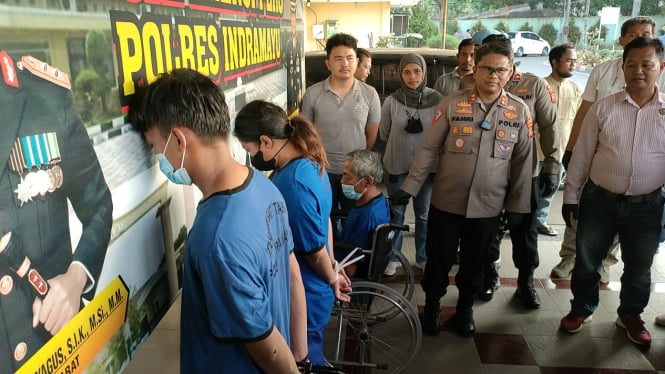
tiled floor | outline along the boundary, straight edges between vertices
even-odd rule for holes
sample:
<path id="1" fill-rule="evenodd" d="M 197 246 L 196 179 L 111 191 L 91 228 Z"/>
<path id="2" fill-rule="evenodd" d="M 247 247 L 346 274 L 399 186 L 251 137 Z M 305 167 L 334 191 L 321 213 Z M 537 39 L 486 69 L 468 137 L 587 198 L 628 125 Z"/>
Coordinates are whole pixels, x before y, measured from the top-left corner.
<path id="1" fill-rule="evenodd" d="M 665 249 L 657 254 L 652 271 L 652 292 L 648 308 L 642 316 L 653 337 L 653 343 L 649 349 L 640 349 L 628 340 L 623 329 L 615 325 L 622 267 L 621 263 L 612 267 L 611 282 L 600 291 L 600 305 L 593 318 L 578 334 L 570 335 L 558 329 L 559 320 L 569 311 L 571 294 L 568 280 L 553 281 L 549 277 L 550 269 L 559 262 L 558 252 L 564 227 L 560 212 L 561 192 L 556 194 L 549 222 L 560 234 L 556 237 L 539 237 L 540 266 L 536 271 L 536 285 L 542 304 L 539 310 L 525 310 L 514 298 L 517 271 L 511 261 L 511 242 L 507 239 L 502 242 L 501 287 L 490 302 L 477 302 L 474 307 L 477 332 L 473 338 L 464 338 L 448 328 L 446 322 L 453 313 L 457 298 L 457 289 L 451 285 L 442 301 L 442 333 L 436 337 L 423 336 L 421 350 L 406 373 L 474 373 L 497 374 L 501 373 L 522 374 L 541 373 L 545 374 L 638 373 L 665 373 L 665 329 L 654 325 L 654 317 L 665 312 Z M 178 362 L 180 305 L 178 300 L 126 369 L 124 373 L 178 373 Z M 404 242 L 404 252 L 414 263 L 414 236 L 408 236 Z M 422 310 L 424 296 L 419 286 L 411 301 Z"/>

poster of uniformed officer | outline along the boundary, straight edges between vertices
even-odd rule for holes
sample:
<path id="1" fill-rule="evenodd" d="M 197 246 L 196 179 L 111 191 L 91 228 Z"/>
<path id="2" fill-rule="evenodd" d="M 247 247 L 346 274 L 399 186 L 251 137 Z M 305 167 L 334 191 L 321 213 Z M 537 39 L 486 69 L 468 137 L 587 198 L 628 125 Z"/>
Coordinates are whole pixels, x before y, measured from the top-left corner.
<path id="1" fill-rule="evenodd" d="M 92 296 L 102 267 L 110 236 L 112 220 L 112 200 L 98 160 L 75 105 L 67 74 L 31 57 L 16 58 L 0 50 L 1 79 L 0 84 L 0 117 L 3 123 L 0 127 L 0 373 L 14 372 L 81 309 L 83 298 Z M 70 237 L 68 199 L 82 226 L 80 238 L 74 249 Z"/>
<path id="2" fill-rule="evenodd" d="M 303 72 L 302 63 L 302 46 L 301 44 L 302 34 L 299 38 L 297 28 L 297 1 L 290 0 L 290 33 L 287 34 L 287 40 L 285 46 L 285 56 L 287 72 L 287 102 L 288 108 L 287 113 L 290 115 L 299 108 L 303 93 L 303 83 L 302 76 Z"/>

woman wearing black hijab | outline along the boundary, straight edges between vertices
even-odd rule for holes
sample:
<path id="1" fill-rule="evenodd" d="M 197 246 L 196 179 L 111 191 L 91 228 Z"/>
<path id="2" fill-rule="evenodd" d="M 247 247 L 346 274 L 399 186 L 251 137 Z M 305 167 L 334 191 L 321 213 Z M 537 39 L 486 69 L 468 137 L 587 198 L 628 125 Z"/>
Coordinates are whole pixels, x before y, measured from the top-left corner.
<path id="1" fill-rule="evenodd" d="M 443 97 L 440 93 L 426 86 L 427 66 L 423 57 L 418 54 L 408 54 L 401 59 L 399 67 L 401 82 L 401 87 L 387 97 L 383 104 L 379 132 L 380 138 L 387 143 L 384 158 L 384 166 L 388 174 L 388 181 L 387 186 L 389 197 L 397 192 L 408 173 L 410 165 L 416 151 L 423 141 L 425 130 L 433 121 L 434 110 L 436 106 Z M 432 173 L 423 185 L 418 195 L 414 197 L 413 206 L 416 219 L 415 235 L 416 255 L 416 267 L 424 271 L 426 259 L 425 246 L 427 231 L 427 220 L 433 180 Z M 391 204 L 392 223 L 403 224 L 406 205 Z M 395 257 L 389 263 L 385 271 L 385 275 L 394 275 L 400 264 Z M 402 239 L 401 234 L 394 242 L 395 251 L 401 251 Z M 437 169 L 433 168 L 431 172 L 434 173 Z"/>

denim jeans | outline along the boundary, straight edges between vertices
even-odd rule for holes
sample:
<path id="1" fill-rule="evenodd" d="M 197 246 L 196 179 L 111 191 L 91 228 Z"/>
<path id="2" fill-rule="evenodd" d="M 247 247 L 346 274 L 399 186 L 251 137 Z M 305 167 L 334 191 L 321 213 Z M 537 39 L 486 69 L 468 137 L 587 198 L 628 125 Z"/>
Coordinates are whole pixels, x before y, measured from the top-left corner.
<path id="1" fill-rule="evenodd" d="M 547 197 L 543 196 L 543 192 L 538 182 L 536 188 L 537 195 L 538 209 L 535 211 L 537 224 L 539 226 L 546 224 L 550 209 L 551 203 L 553 199 L 554 195 Z M 557 184 L 561 183 L 563 175 L 564 169 L 563 165 L 559 164 L 559 169 L 557 177 Z M 542 172 L 543 163 L 542 160 L 539 164 L 539 172 Z"/>
<path id="2" fill-rule="evenodd" d="M 434 174 L 430 174 L 423 184 L 419 192 L 413 199 L 413 206 L 415 218 L 415 235 L 416 261 L 421 262 L 425 262 L 427 258 L 425 246 L 427 235 L 427 221 L 430 203 L 431 192 L 434 178 Z M 408 173 L 396 175 L 392 174 L 388 175 L 387 189 L 389 197 L 395 194 L 400 188 Z M 403 224 L 407 205 L 397 205 L 391 204 L 391 223 Z M 401 252 L 402 244 L 402 233 L 400 230 L 393 246 L 394 251 Z M 391 261 L 397 261 L 397 258 L 391 258 Z"/>
<path id="3" fill-rule="evenodd" d="M 620 303 L 617 314 L 641 314 L 649 301 L 651 278 L 651 267 L 661 233 L 664 198 L 662 191 L 653 198 L 639 202 L 630 202 L 622 201 L 610 196 L 602 189 L 589 180 L 584 187 L 580 201 L 578 219 L 576 243 L 577 247 L 576 263 L 572 274 L 571 289 L 573 294 L 572 309 L 585 314 L 594 313 L 599 301 L 599 292 L 600 268 L 616 233 L 622 248 L 622 259 L 624 263 L 624 269 L 621 280 Z"/>

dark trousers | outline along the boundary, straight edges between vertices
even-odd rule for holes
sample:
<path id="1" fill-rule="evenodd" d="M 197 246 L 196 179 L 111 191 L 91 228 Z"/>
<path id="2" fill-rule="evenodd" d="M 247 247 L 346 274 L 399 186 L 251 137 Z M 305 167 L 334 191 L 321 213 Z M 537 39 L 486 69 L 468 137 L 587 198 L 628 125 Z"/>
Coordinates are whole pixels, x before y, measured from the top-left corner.
<path id="1" fill-rule="evenodd" d="M 537 186 L 537 178 L 532 178 L 531 201 L 531 210 L 517 226 L 510 228 L 510 236 L 513 250 L 512 257 L 514 263 L 517 268 L 521 270 L 533 270 L 539 266 L 539 259 L 537 243 L 538 236 L 537 227 L 536 212 L 538 207 L 536 190 Z M 485 265 L 485 279 L 490 280 L 498 277 L 498 272 L 494 263 L 500 258 L 500 244 L 505 232 L 501 231 L 494 237 L 489 249 L 488 261 Z"/>
<path id="2" fill-rule="evenodd" d="M 329 180 L 332 192 L 332 209 L 334 214 L 337 211 L 341 212 L 344 217 L 353 206 L 354 201 L 345 197 L 342 191 L 341 184 L 342 174 L 336 174 L 328 173 Z M 338 238 L 343 226 L 343 220 L 340 218 L 336 218 L 332 220 L 333 236 L 334 240 Z"/>
<path id="3" fill-rule="evenodd" d="M 496 235 L 499 217 L 481 218 L 467 218 L 463 215 L 451 214 L 430 206 L 428 218 L 428 224 L 426 247 L 428 261 L 427 261 L 421 285 L 426 295 L 426 303 L 438 303 L 439 299 L 445 295 L 449 280 L 449 272 L 454 263 L 458 246 L 460 250 L 460 259 L 459 270 L 455 279 L 460 295 L 457 306 L 470 307 L 473 303 L 473 297 L 482 289 L 483 267 L 487 260 L 487 249 L 491 241 Z"/>
<path id="4" fill-rule="evenodd" d="M 664 198 L 661 190 L 644 196 L 643 201 L 630 201 L 612 195 L 589 180 L 584 188 L 580 199 L 576 241 L 577 247 L 576 261 L 571 280 L 571 290 L 573 294 L 572 309 L 585 314 L 593 313 L 599 302 L 599 270 L 614 237 L 618 234 L 624 268 L 621 280 L 620 302 L 617 314 L 641 314 L 649 301 L 651 280 L 651 267 L 661 233 Z"/>

